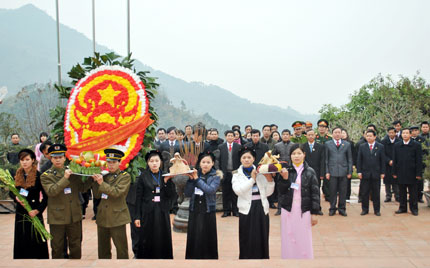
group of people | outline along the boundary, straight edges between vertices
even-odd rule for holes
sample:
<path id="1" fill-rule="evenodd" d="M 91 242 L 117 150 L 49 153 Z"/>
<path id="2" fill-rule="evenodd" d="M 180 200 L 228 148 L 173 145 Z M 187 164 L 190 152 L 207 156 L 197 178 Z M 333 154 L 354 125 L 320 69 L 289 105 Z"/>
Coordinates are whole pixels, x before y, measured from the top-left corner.
<path id="1" fill-rule="evenodd" d="M 323 215 L 320 202 L 321 188 L 326 201 L 330 202 L 329 215 L 333 216 L 337 213 L 346 217 L 346 202 L 351 194 L 351 179 L 354 165 L 361 183 L 359 197 L 362 204 L 362 215 L 369 214 L 369 200 L 373 201 L 374 215 L 380 216 L 380 185 L 383 178 L 387 194 L 385 201 L 390 202 L 393 194 L 400 204 L 397 213 L 406 213 L 409 192 L 409 207 L 412 215 L 418 215 L 418 202 L 423 198 L 419 193 L 422 186 L 423 155 L 428 154 L 429 122 L 422 122 L 420 132 L 418 127 L 402 128 L 399 121 L 394 122 L 383 139 L 378 139 L 375 125 L 367 126 L 361 139 L 355 144 L 349 139 L 347 131 L 334 126 L 329 134 L 329 121 L 320 118 L 316 131 L 310 122 L 295 121 L 292 126 L 293 134 L 288 128 L 279 133 L 275 124 L 263 126 L 261 130 L 246 126 L 243 136 L 238 125 L 224 132 L 225 140 L 221 139 L 217 129 L 206 129 L 200 124 L 185 127 L 185 132 L 174 127 L 158 129 L 152 150 L 145 155 L 147 166 L 132 184 L 130 173 L 118 169 L 124 152 L 114 148 L 105 149 L 108 171 L 105 175 L 98 174 L 84 180 L 67 168 L 65 154 L 68 148 L 61 144 L 52 144 L 46 134 L 41 136 L 35 152 L 29 149 L 21 149 L 16 156 L 21 164 L 15 175 L 16 186 L 34 209 L 28 213 L 16 197 L 11 196 L 18 203 L 15 225 L 14 258 L 49 258 L 48 247 L 31 229 L 31 223 L 22 220 L 27 216 L 38 217 L 43 222 L 42 214 L 46 208 L 50 233 L 54 236 L 51 242 L 52 258 L 81 258 L 82 222 L 85 203 L 81 195 L 91 189 L 94 195 L 98 242 L 98 255 L 100 259 L 112 258 L 111 240 L 116 248 L 117 258 L 125 259 L 129 256 L 127 243 L 126 224 L 130 223 L 133 254 L 135 258 L 156 259 L 173 259 L 173 253 L 170 213 L 177 202 L 177 192 L 168 168 L 164 166 L 166 154 L 172 156 L 177 152 L 183 153 L 187 144 L 193 143 L 199 153 L 186 182 L 184 193 L 190 200 L 186 250 L 186 259 L 218 259 L 216 205 L 216 194 L 221 188 L 223 208 L 222 218 L 232 216 L 239 217 L 239 259 L 269 259 L 269 209 L 274 208 L 281 221 L 281 258 L 313 258 L 312 239 L 312 226 L 318 223 L 317 215 Z M 258 173 L 258 164 L 268 151 L 278 156 L 283 169 L 277 173 Z M 43 155 L 47 160 L 43 165 L 37 161 Z"/>

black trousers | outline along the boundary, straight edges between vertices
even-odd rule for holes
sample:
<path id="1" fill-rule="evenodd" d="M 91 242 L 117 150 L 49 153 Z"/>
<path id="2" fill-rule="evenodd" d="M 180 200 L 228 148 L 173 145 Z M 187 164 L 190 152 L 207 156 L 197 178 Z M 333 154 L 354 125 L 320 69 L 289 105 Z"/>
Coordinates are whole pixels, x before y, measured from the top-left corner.
<path id="1" fill-rule="evenodd" d="M 232 188 L 232 173 L 227 171 L 225 175 L 224 173 L 224 178 L 222 182 L 222 192 L 223 206 L 223 210 L 225 213 L 229 213 L 233 212 L 234 213 L 238 212 L 237 203 L 237 196 L 234 192 Z"/>
<path id="2" fill-rule="evenodd" d="M 399 200 L 399 188 L 398 184 L 392 184 L 386 183 L 385 186 L 386 195 L 386 199 L 392 199 L 392 195 L 394 194 L 396 200 Z"/>
<path id="3" fill-rule="evenodd" d="M 324 177 L 323 182 L 322 190 L 326 200 L 330 200 L 330 180 L 328 180 L 325 178 Z"/>
<path id="4" fill-rule="evenodd" d="M 423 198 L 423 193 L 422 193 L 424 190 L 424 181 L 425 180 L 421 179 L 416 183 L 418 183 L 417 194 L 418 200 L 422 200 Z"/>
<path id="5" fill-rule="evenodd" d="M 380 190 L 381 186 L 380 179 L 378 178 L 364 178 L 361 180 L 362 196 L 362 210 L 366 212 L 370 211 L 369 210 L 369 206 L 370 192 L 372 192 L 372 196 L 373 206 L 374 212 L 380 212 Z"/>
<path id="6" fill-rule="evenodd" d="M 337 177 L 331 176 L 329 180 L 330 181 L 329 185 L 330 191 L 330 211 L 336 211 L 337 209 L 340 211 L 346 211 L 346 200 L 347 180 L 348 180 L 346 176 L 344 177 Z M 339 199 L 337 208 L 336 209 L 336 205 L 338 197 L 338 192 L 339 194 Z"/>
<path id="7" fill-rule="evenodd" d="M 418 212 L 418 203 L 417 205 L 418 199 L 418 193 L 417 195 L 418 184 L 416 183 L 414 184 L 399 184 L 399 204 L 400 202 L 399 210 L 406 211 L 407 211 L 407 190 L 409 193 L 409 205 L 410 211 L 414 211 Z"/>

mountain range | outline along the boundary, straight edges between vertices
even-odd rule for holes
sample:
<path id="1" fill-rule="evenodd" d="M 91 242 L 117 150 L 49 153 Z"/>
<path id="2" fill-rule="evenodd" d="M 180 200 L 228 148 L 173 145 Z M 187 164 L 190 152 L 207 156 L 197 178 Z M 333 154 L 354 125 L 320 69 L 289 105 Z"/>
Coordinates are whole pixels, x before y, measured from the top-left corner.
<path id="1" fill-rule="evenodd" d="M 11 95 L 16 94 L 24 86 L 36 83 L 45 83 L 57 81 L 57 58 L 56 25 L 55 20 L 43 11 L 33 5 L 29 4 L 16 9 L 0 9 L 0 34 L 3 40 L 0 44 L 0 86 L 7 86 Z M 238 124 L 242 126 L 250 124 L 257 128 L 267 123 L 276 123 L 282 128 L 290 128 L 291 123 L 296 120 L 308 120 L 315 123 L 319 116 L 314 114 L 304 115 L 287 106 L 283 108 L 276 106 L 254 103 L 216 85 L 209 85 L 199 82 L 187 82 L 158 70 L 153 69 L 136 59 L 135 66 L 137 70 L 146 70 L 151 72 L 150 76 L 156 76 L 161 90 L 173 106 L 179 107 L 183 101 L 189 111 L 195 114 L 208 116 L 219 122 L 226 125 Z M 82 59 L 92 54 L 92 41 L 81 33 L 61 23 L 60 30 L 62 79 L 67 81 L 67 73 L 74 64 L 84 61 Z M 97 44 L 96 50 L 103 53 L 112 51 L 105 46 Z M 163 121 L 167 121 L 167 118 L 160 117 L 160 125 L 164 126 Z"/>

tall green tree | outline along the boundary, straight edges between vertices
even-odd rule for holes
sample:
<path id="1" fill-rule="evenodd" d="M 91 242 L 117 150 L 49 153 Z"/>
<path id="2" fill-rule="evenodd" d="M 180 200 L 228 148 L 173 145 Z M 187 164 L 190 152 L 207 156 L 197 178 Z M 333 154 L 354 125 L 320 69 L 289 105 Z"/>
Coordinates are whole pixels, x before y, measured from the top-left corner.
<path id="1" fill-rule="evenodd" d="M 380 134 L 385 132 L 384 130 L 395 120 L 401 120 L 404 126 L 409 126 L 417 124 L 424 120 L 428 120 L 430 115 L 430 86 L 418 73 L 411 78 L 402 76 L 396 81 L 389 75 L 384 77 L 380 74 L 353 94 L 350 99 L 350 102 L 340 107 L 336 107 L 331 105 L 325 105 L 320 109 L 321 117 L 326 118 L 330 121 L 331 126 L 339 126 L 343 127 L 349 131 L 351 137 L 355 140 L 359 139 L 365 127 L 371 123 L 376 125 Z"/>

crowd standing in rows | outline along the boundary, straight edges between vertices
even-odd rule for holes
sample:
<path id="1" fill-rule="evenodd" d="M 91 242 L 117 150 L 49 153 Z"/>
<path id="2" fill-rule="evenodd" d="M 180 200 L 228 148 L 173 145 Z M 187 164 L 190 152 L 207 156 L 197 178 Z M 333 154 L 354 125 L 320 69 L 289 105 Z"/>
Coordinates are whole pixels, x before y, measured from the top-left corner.
<path id="1" fill-rule="evenodd" d="M 313 258 L 312 239 L 312 226 L 318 223 L 317 216 L 324 215 L 320 202 L 320 190 L 325 200 L 330 203 L 328 215 L 347 216 L 346 205 L 351 195 L 351 180 L 355 167 L 360 183 L 358 196 L 363 216 L 369 213 L 370 199 L 373 204 L 373 211 L 376 216 L 381 216 L 380 195 L 381 179 L 385 185 L 385 202 L 399 201 L 399 208 L 395 213 L 408 213 L 407 201 L 412 215 L 418 216 L 418 202 L 423 202 L 423 156 L 428 155 L 429 135 L 429 122 L 422 122 L 420 126 L 405 128 L 397 120 L 386 131 L 386 135 L 380 139 L 375 125 L 369 124 L 363 132 L 363 136 L 355 145 L 349 138 L 347 130 L 333 126 L 329 132 L 329 121 L 320 118 L 316 130 L 310 122 L 295 121 L 292 126 L 293 132 L 288 129 L 278 131 L 277 124 L 265 125 L 259 130 L 247 124 L 243 136 L 238 125 L 224 132 L 225 140 L 221 138 L 217 129 L 208 129 L 201 137 L 194 136 L 196 126 L 186 125 L 183 131 L 174 127 L 159 129 L 151 151 L 144 156 L 148 167 L 140 172 L 140 176 L 132 184 L 130 174 L 118 168 L 124 152 L 111 148 L 105 149 L 108 171 L 105 175 L 98 174 L 84 181 L 66 166 L 66 145 L 52 144 L 47 133 L 41 133 L 34 152 L 30 149 L 12 150 L 7 154 L 8 162 L 19 165 L 18 170 L 11 170 L 17 187 L 30 204 L 33 210 L 27 213 L 22 204 L 12 193 L 11 197 L 17 202 L 14 243 L 14 258 L 49 258 L 48 248 L 31 229 L 31 225 L 24 217 L 38 217 L 43 222 L 42 214 L 46 208 L 51 240 L 52 258 L 81 258 L 82 224 L 89 201 L 93 199 L 98 241 L 98 256 L 102 259 L 112 258 L 111 240 L 115 246 L 118 259 L 127 259 L 129 255 L 126 231 L 126 225 L 130 223 L 132 248 L 135 258 L 156 259 L 173 259 L 170 213 L 176 213 L 178 196 L 171 176 L 166 176 L 165 152 L 172 156 L 183 151 L 184 146 L 191 143 L 201 152 L 185 186 L 185 196 L 190 197 L 188 229 L 185 255 L 187 259 L 218 259 L 218 251 L 216 215 L 216 193 L 221 189 L 223 211 L 221 218 L 232 216 L 239 218 L 239 259 L 269 259 L 269 211 L 274 208 L 281 221 L 281 258 Z M 277 174 L 259 173 L 257 168 L 260 161 L 268 151 L 278 156 L 283 169 Z M 19 145 L 19 134 L 15 133 L 11 136 L 12 147 Z"/>

